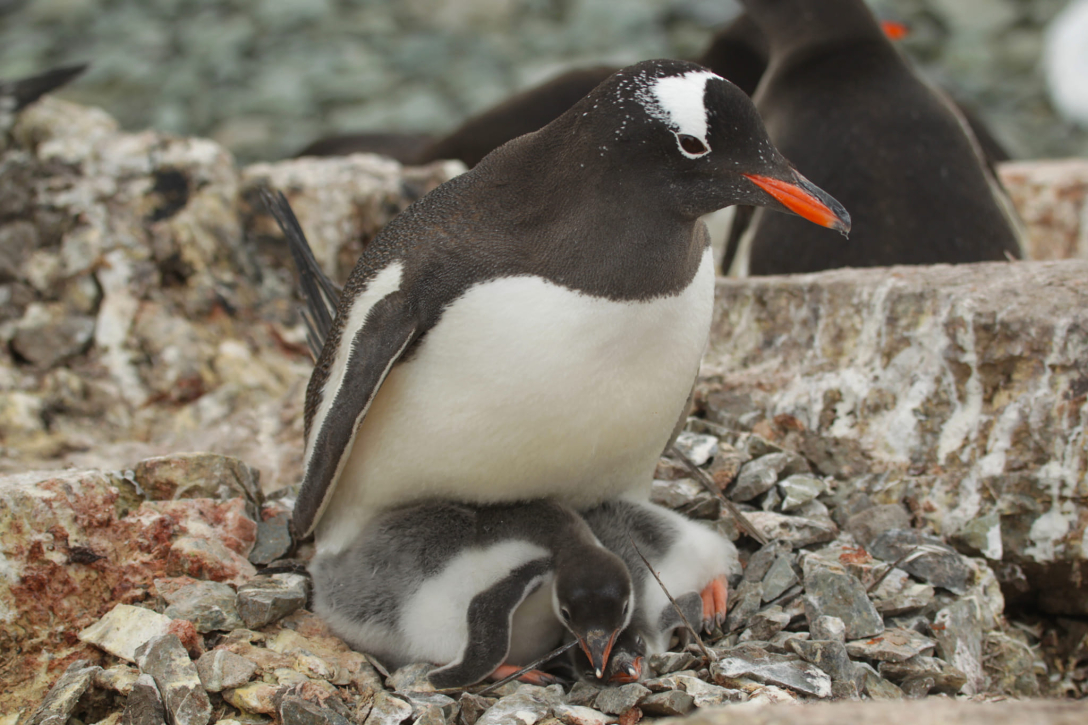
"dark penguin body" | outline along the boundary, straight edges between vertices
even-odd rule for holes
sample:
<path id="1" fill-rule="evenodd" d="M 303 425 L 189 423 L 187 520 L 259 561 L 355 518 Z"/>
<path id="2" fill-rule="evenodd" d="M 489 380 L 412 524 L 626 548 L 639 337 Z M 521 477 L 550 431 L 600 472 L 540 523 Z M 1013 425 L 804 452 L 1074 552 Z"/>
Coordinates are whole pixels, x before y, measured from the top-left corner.
<path id="1" fill-rule="evenodd" d="M 616 638 L 630 620 L 633 607 L 631 580 L 622 561 L 600 546 L 583 520 L 570 508 L 543 501 L 522 504 L 476 507 L 447 502 L 426 503 L 393 510 L 373 520 L 351 545 L 337 555 L 316 557 L 310 567 L 315 587 L 315 609 L 346 642 L 394 667 L 425 660 L 442 665 L 429 676 L 436 687 L 466 686 L 482 680 L 505 663 L 525 665 L 559 645 L 565 625 L 597 659 L 597 667 L 603 671 Z"/>
<path id="2" fill-rule="evenodd" d="M 347 283 L 307 391 L 305 474 L 293 520 L 301 536 L 315 532 L 318 554 L 335 554 L 350 545 L 369 518 L 387 509 L 423 499 L 446 499 L 475 504 L 553 498 L 575 506 L 590 506 L 623 493 L 646 497 L 656 462 L 682 414 L 707 340 L 713 297 L 713 266 L 699 215 L 736 202 L 793 210 L 825 225 L 849 227 L 843 208 L 793 170 L 767 140 L 751 102 L 740 90 L 691 63 L 652 60 L 617 73 L 555 122 L 499 148 L 472 170 L 437 188 L 393 220 L 366 249 Z"/>
<path id="3" fill-rule="evenodd" d="M 740 214 L 729 241 L 728 260 L 740 247 L 738 265 L 752 274 L 804 273 L 846 266 L 862 267 L 901 264 L 963 263 L 1022 256 L 1016 222 L 961 115 L 944 96 L 919 78 L 888 40 L 863 0 L 744 0 L 745 8 L 769 39 L 772 59 L 754 98 L 772 138 L 783 153 L 844 202 L 855 215 L 849 240 L 755 210 L 753 215 Z"/>

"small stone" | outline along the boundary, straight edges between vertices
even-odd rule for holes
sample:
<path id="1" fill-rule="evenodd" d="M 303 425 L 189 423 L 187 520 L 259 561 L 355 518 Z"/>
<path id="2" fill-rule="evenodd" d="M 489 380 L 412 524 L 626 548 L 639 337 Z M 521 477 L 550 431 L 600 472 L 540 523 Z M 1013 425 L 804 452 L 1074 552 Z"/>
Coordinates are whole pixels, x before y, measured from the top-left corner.
<path id="1" fill-rule="evenodd" d="M 425 712 L 433 710 L 437 711 L 443 720 L 452 719 L 457 713 L 457 701 L 449 696 L 437 692 L 425 691 L 414 691 L 410 690 L 397 693 L 413 706 L 414 717 L 418 718 Z"/>
<path id="2" fill-rule="evenodd" d="M 920 654 L 931 654 L 936 644 L 931 640 L 912 630 L 897 628 L 888 628 L 882 633 L 872 638 L 847 642 L 846 647 L 850 657 L 882 661 L 901 662 Z"/>
<path id="3" fill-rule="evenodd" d="M 683 431 L 678 436 L 673 445 L 697 466 L 703 466 L 717 453 L 719 446 L 718 438 L 711 435 L 699 434 Z"/>
<path id="4" fill-rule="evenodd" d="M 642 699 L 651 694 L 649 689 L 637 683 L 631 683 L 619 687 L 607 688 L 601 691 L 593 704 L 596 709 L 607 714 L 619 715 L 638 705 Z"/>
<path id="5" fill-rule="evenodd" d="M 954 535 L 951 540 L 958 550 L 976 556 L 981 556 L 993 561 L 1000 561 L 1003 556 L 1003 547 L 1001 522 L 999 513 L 995 510 L 986 515 L 971 519 L 962 526 Z"/>
<path id="6" fill-rule="evenodd" d="M 783 471 L 789 466 L 795 455 L 785 452 L 770 454 L 755 458 L 742 466 L 735 483 L 727 494 L 731 500 L 738 502 L 747 502 L 765 493 L 774 487 Z"/>
<path id="7" fill-rule="evenodd" d="M 211 717 L 211 705 L 194 666 L 181 642 L 175 634 L 168 634 L 152 638 L 136 650 L 136 660 L 142 672 L 150 674 L 159 690 L 172 725 L 206 725 Z"/>
<path id="8" fill-rule="evenodd" d="M 229 631 L 242 627 L 243 623 L 236 609 L 236 593 L 228 584 L 210 581 L 199 581 L 176 591 L 164 597 L 169 604 L 163 614 L 173 619 L 183 619 L 193 622 L 198 632 L 204 633 L 216 630 Z"/>
<path id="9" fill-rule="evenodd" d="M 80 640 L 93 645 L 129 662 L 135 662 L 137 649 L 152 638 L 166 634 L 171 624 L 171 618 L 148 609 L 124 604 L 119 604 L 95 623 L 82 630 L 78 635 Z"/>
<path id="10" fill-rule="evenodd" d="M 96 673 L 101 668 L 91 665 L 87 660 L 79 660 L 70 664 L 29 719 L 26 725 L 65 725 L 76 708 L 82 696 L 92 684 Z"/>
<path id="11" fill-rule="evenodd" d="M 872 555 L 887 562 L 894 562 L 924 546 L 922 555 L 903 562 L 897 566 L 929 584 L 947 589 L 955 594 L 964 594 L 972 582 L 971 569 L 960 554 L 937 538 L 909 529 L 895 529 L 885 532 L 875 539 L 869 548 Z"/>
<path id="12" fill-rule="evenodd" d="M 797 549 L 814 544 L 832 541 L 838 533 L 837 527 L 831 521 L 820 521 L 803 517 L 763 511 L 753 511 L 745 514 L 749 521 L 759 529 L 767 539 L 782 541 Z"/>
<path id="13" fill-rule="evenodd" d="M 303 575 L 287 573 L 277 573 L 270 576 L 264 575 L 255 577 L 238 588 L 237 597 L 237 610 L 248 629 L 256 629 L 279 620 L 306 604 L 308 579 Z"/>
<path id="14" fill-rule="evenodd" d="M 656 717 L 677 716 L 683 716 L 690 712 L 695 706 L 694 698 L 689 693 L 678 691 L 668 691 L 649 695 L 639 703 L 639 707 L 645 714 Z"/>
<path id="15" fill-rule="evenodd" d="M 133 685 L 133 689 L 126 700 L 121 722 L 124 725 L 162 725 L 165 721 L 165 711 L 163 701 L 152 677 L 147 674 L 141 674 Z"/>
<path id="16" fill-rule="evenodd" d="M 958 694 L 967 682 L 967 676 L 960 670 L 939 658 L 923 655 L 919 655 L 905 661 L 897 662 L 882 662 L 879 666 L 879 674 L 893 682 L 901 683 L 906 689 L 912 681 L 927 681 L 929 688 L 945 694 Z"/>
<path id="17" fill-rule="evenodd" d="M 689 477 L 675 480 L 667 481 L 656 480 L 652 482 L 650 499 L 653 504 L 676 510 L 700 506 L 711 500 L 716 500 L 699 484 Z"/>
<path id="18" fill-rule="evenodd" d="M 869 547 L 874 540 L 888 531 L 896 529 L 910 529 L 910 518 L 903 506 L 898 504 L 876 505 L 850 516 L 847 520 L 845 528 L 862 547 Z"/>
<path id="19" fill-rule="evenodd" d="M 771 441 L 760 435 L 753 433 L 747 437 L 743 445 L 743 451 L 751 459 L 755 459 L 778 453 L 783 453 L 784 449 Z"/>
<path id="20" fill-rule="evenodd" d="M 10 343 L 13 351 L 29 363 L 43 370 L 51 368 L 83 352 L 89 345 L 94 335 L 95 318 L 71 314 L 62 303 L 46 304 L 33 303 L 17 326 Z"/>
<path id="21" fill-rule="evenodd" d="M 790 552 L 790 547 L 783 542 L 772 540 L 751 555 L 746 565 L 742 581 L 762 581 L 778 558 Z"/>
<path id="22" fill-rule="evenodd" d="M 695 664 L 698 660 L 694 655 L 688 652 L 667 652 L 653 655 L 649 659 L 649 665 L 653 672 L 662 675 L 686 669 Z"/>
<path id="23" fill-rule="evenodd" d="M 574 684 L 566 698 L 568 704 L 591 707 L 599 693 L 605 688 L 601 685 L 593 682 L 579 681 Z"/>
<path id="24" fill-rule="evenodd" d="M 284 511 L 257 522 L 256 542 L 248 557 L 251 563 L 259 566 L 263 566 L 283 557 L 291 550 L 292 542 L 289 527 L 291 516 L 289 512 Z"/>
<path id="25" fill-rule="evenodd" d="M 496 699 L 483 697 L 466 692 L 461 695 L 458 701 L 459 709 L 459 713 L 458 720 L 461 725 L 475 725 L 480 716 L 493 705 L 496 703 Z M 573 696 L 574 690 L 578 689 L 578 685 L 586 683 L 576 683 L 571 694 Z"/>
<path id="26" fill-rule="evenodd" d="M 746 638 L 762 641 L 767 641 L 780 632 L 788 625 L 791 619 L 790 615 L 783 611 L 778 605 L 767 608 L 753 615 L 749 622 L 748 629 L 741 638 L 743 642 Z"/>
<path id="27" fill-rule="evenodd" d="M 224 690 L 222 694 L 225 701 L 242 711 L 253 714 L 275 714 L 277 710 L 275 702 L 277 696 L 285 690 L 281 687 L 261 682 L 256 682 L 231 689 Z"/>
<path id="28" fill-rule="evenodd" d="M 762 596 L 764 603 L 778 598 L 790 588 L 799 582 L 790 560 L 791 557 L 783 556 L 777 558 L 764 577 L 762 581 L 763 592 Z"/>
<path id="29" fill-rule="evenodd" d="M 134 477 L 150 500 L 165 500 L 195 498 L 210 498 L 223 500 L 240 496 L 258 504 L 261 500 L 258 471 L 237 458 L 211 453 L 200 452 L 177 454 L 147 459 L 138 463 L 134 469 Z"/>
<path id="30" fill-rule="evenodd" d="M 245 582 L 256 576 L 256 569 L 244 558 L 217 539 L 211 539 L 195 536 L 182 536 L 175 540 L 170 548 L 167 564 L 167 573 L 176 576 L 185 575 L 200 579 L 213 579 L 217 581 Z"/>
<path id="31" fill-rule="evenodd" d="M 717 707 L 732 703 L 746 700 L 747 696 L 741 691 L 709 683 L 689 673 L 677 673 L 643 683 L 650 690 L 656 692 L 683 691 L 692 697 L 695 707 L 700 708 Z"/>
<path id="32" fill-rule="evenodd" d="M 547 704 L 527 694 L 518 693 L 500 699 L 476 721 L 476 725 L 534 725 L 548 716 L 551 710 Z"/>
<path id="33" fill-rule="evenodd" d="M 952 603 L 935 614 L 931 629 L 936 640 L 938 653 L 941 658 L 965 674 L 968 681 L 961 691 L 965 694 L 970 695 L 978 693 L 985 687 L 986 679 L 982 666 L 982 629 L 977 610 L 977 604 L 974 599 L 963 599 Z"/>
<path id="34" fill-rule="evenodd" d="M 742 677 L 762 683 L 779 686 L 818 698 L 828 698 L 831 694 L 831 677 L 819 668 L 790 656 L 771 654 L 760 648 L 748 645 L 734 648 L 716 662 L 711 664 L 710 671 L 716 683 L 724 684 Z"/>
<path id="35" fill-rule="evenodd" d="M 878 612 L 885 616 L 895 616 L 927 607 L 933 601 L 935 594 L 934 587 L 926 584 L 910 583 L 901 591 L 885 599 L 875 598 L 876 592 L 874 592 L 874 604 Z"/>
<path id="36" fill-rule="evenodd" d="M 331 709 L 296 696 L 284 696 L 279 707 L 279 715 L 283 725 L 350 725 L 350 720 Z"/>
<path id="37" fill-rule="evenodd" d="M 1015 695 L 1019 697 L 1030 697 L 1040 695 L 1039 684 L 1034 672 L 1034 654 L 1025 642 L 998 631 L 984 633 L 983 648 L 983 662 L 985 670 L 991 681 L 990 690 Z"/>
<path id="38" fill-rule="evenodd" d="M 617 721 L 616 717 L 604 714 L 590 707 L 561 704 L 554 708 L 554 716 L 565 725 L 606 725 Z"/>
<path id="39" fill-rule="evenodd" d="M 734 596 L 736 603 L 727 615 L 725 630 L 731 632 L 735 632 L 747 626 L 751 618 L 759 609 L 762 603 L 762 582 L 743 582 L 737 590 Z"/>
<path id="40" fill-rule="evenodd" d="M 807 662 L 818 667 L 829 675 L 833 681 L 853 681 L 855 674 L 855 670 L 849 658 L 846 647 L 842 642 L 829 640 L 805 640 L 798 638 L 792 638 L 787 643 L 787 647 Z"/>
<path id="41" fill-rule="evenodd" d="M 820 615 L 811 621 L 810 626 L 810 632 L 812 639 L 819 640 L 830 640 L 844 643 L 846 638 L 845 635 L 845 625 L 842 619 L 836 616 L 824 615 Z"/>
<path id="42" fill-rule="evenodd" d="M 258 669 L 255 663 L 245 658 L 226 650 L 218 649 L 204 653 L 197 661 L 196 666 L 199 677 L 205 689 L 209 692 L 220 692 L 226 689 L 240 687 L 249 681 Z"/>
<path id="43" fill-rule="evenodd" d="M 803 564 L 805 593 L 804 600 L 806 617 L 810 623 L 820 616 L 828 615 L 837 617 L 843 621 L 847 641 L 880 634 L 884 629 L 883 621 L 870 600 L 861 582 L 837 563 L 823 561 L 813 556 L 807 556 Z"/>
<path id="44" fill-rule="evenodd" d="M 391 673 L 386 682 L 386 686 L 395 692 L 416 691 L 425 691 L 432 692 L 436 689 L 429 680 L 429 673 L 435 666 L 427 663 L 414 663 L 405 666 Z"/>
<path id="45" fill-rule="evenodd" d="M 816 498 L 827 491 L 827 485 L 825 481 L 810 475 L 802 474 L 794 474 L 778 482 L 777 486 L 782 498 L 781 511 L 786 512 L 793 512 Z"/>
<path id="46" fill-rule="evenodd" d="M 95 687 L 112 691 L 125 696 L 129 695 L 136 681 L 140 676 L 138 669 L 122 664 L 117 664 L 112 667 L 96 672 L 94 681 Z"/>
<path id="47" fill-rule="evenodd" d="M 859 671 L 859 678 L 864 680 L 861 690 L 873 700 L 901 700 L 904 696 L 903 691 L 898 687 L 884 678 L 872 667 L 864 663 L 854 663 L 854 667 Z"/>

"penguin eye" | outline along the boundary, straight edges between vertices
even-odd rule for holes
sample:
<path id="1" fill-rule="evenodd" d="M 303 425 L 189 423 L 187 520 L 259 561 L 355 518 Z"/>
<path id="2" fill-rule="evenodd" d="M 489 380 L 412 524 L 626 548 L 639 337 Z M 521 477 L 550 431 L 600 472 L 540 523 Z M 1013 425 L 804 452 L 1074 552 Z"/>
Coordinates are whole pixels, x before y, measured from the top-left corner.
<path id="1" fill-rule="evenodd" d="M 570 612 L 566 607 L 562 607 L 560 612 L 562 617 L 565 622 L 569 624 L 570 620 Z"/>
<path id="2" fill-rule="evenodd" d="M 703 141 L 693 136 L 685 134 L 677 134 L 678 141 L 682 149 L 689 154 L 696 156 L 707 153 L 709 149 Z"/>

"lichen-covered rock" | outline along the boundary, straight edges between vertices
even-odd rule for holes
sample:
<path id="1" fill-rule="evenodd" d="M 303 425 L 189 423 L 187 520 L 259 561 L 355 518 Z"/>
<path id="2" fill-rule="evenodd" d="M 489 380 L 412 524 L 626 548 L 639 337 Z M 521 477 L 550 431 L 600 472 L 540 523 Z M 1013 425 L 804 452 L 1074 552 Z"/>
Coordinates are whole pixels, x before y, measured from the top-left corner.
<path id="1" fill-rule="evenodd" d="M 170 628 L 171 618 L 148 609 L 124 604 L 118 604 L 95 623 L 79 632 L 79 639 L 102 649 L 129 662 L 136 662 L 136 650 L 152 638 L 166 634 Z"/>
<path id="2" fill-rule="evenodd" d="M 719 281 L 711 342 L 703 367 L 698 396 L 712 412 L 716 391 L 748 396 L 762 411 L 768 424 L 755 427 L 807 456 L 822 473 L 850 478 L 844 467 L 882 469 L 894 477 L 883 484 L 884 503 L 916 501 L 915 513 L 936 533 L 949 539 L 962 531 L 974 542 L 986 542 L 982 555 L 1020 565 L 1045 610 L 1073 614 L 1088 614 L 1088 548 L 1084 544 L 1088 522 L 1088 446 L 1085 439 L 1088 419 L 1088 261 L 1058 261 L 833 271 L 818 274 Z M 997 513 L 986 535 L 970 529 L 973 522 Z M 791 421 L 785 429 L 774 421 Z"/>
<path id="3" fill-rule="evenodd" d="M 150 675 L 154 681 L 169 717 L 169 721 L 174 725 L 207 725 L 212 715 L 211 704 L 198 676 L 196 668 L 177 636 L 169 634 L 154 638 L 137 649 L 136 656 L 141 672 Z"/>

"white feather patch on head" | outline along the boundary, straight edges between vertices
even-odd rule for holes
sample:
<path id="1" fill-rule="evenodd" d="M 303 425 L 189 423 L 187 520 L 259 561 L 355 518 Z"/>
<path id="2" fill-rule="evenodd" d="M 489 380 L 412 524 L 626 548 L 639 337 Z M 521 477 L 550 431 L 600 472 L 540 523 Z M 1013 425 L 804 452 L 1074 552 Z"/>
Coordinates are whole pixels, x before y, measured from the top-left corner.
<path id="1" fill-rule="evenodd" d="M 722 80 L 720 76 L 705 70 L 653 79 L 643 91 L 636 96 L 650 116 L 665 123 L 678 137 L 678 147 L 680 135 L 688 135 L 700 140 L 709 152 L 710 146 L 707 140 L 708 124 L 707 112 L 704 100 L 706 84 L 711 79 Z M 688 152 L 681 146 L 679 151 L 689 158 L 699 158 L 707 153 L 693 154 Z"/>

